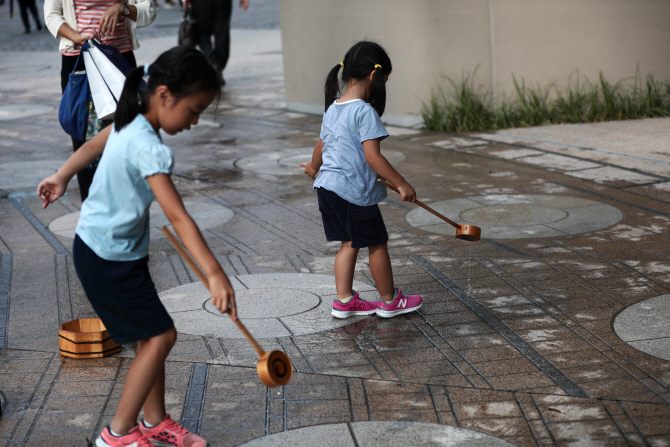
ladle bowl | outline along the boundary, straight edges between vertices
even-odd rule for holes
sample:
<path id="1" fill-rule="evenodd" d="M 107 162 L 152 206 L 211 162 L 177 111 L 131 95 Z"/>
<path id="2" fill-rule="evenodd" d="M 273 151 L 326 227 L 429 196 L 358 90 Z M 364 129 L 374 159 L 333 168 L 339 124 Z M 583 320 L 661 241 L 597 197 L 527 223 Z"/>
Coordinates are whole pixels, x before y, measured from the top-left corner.
<path id="1" fill-rule="evenodd" d="M 481 236 L 481 228 L 474 225 L 466 224 L 460 225 L 418 200 L 416 199 L 414 203 L 425 209 L 427 211 L 438 217 L 457 229 L 455 237 L 458 239 L 471 242 L 480 240 Z M 398 193 L 401 193 L 396 186 L 382 179 L 378 179 L 378 181 L 390 189 Z"/>
<path id="2" fill-rule="evenodd" d="M 456 234 L 456 238 L 467 241 L 479 241 L 481 236 L 481 228 L 473 225 L 465 224 L 461 224 L 459 229 L 457 229 Z"/>
<path id="3" fill-rule="evenodd" d="M 257 373 L 262 383 L 269 387 L 273 387 L 285 385 L 289 383 L 293 374 L 292 364 L 288 356 L 282 351 L 273 351 L 264 353 L 258 360 L 257 365 Z"/>

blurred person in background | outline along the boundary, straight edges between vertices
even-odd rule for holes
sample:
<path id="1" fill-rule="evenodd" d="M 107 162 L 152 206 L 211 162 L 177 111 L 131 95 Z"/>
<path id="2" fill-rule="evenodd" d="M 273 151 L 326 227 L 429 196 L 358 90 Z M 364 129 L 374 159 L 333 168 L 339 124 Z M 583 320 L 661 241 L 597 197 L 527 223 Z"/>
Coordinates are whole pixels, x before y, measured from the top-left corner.
<path id="1" fill-rule="evenodd" d="M 223 76 L 223 71 L 226 67 L 230 51 L 230 26 L 232 11 L 232 0 L 182 0 L 184 8 L 192 8 L 197 45 L 215 67 L 221 86 L 226 85 Z M 240 0 L 238 5 L 245 12 L 249 6 L 249 0 Z M 212 35 L 214 35 L 214 45 L 212 46 Z"/>
<path id="2" fill-rule="evenodd" d="M 25 29 L 23 34 L 27 34 L 31 32 L 28 11 L 33 16 L 36 26 L 37 32 L 42 30 L 41 18 L 40 20 L 36 7 L 35 0 L 18 0 L 20 11 L 20 15 Z"/>
<path id="3" fill-rule="evenodd" d="M 77 0 L 45 0 L 44 11 L 46 26 L 55 38 L 60 38 L 59 49 L 62 55 L 61 86 L 64 93 L 71 71 L 85 69 L 83 58 L 77 62 L 82 46 L 87 40 L 95 38 L 118 49 L 121 54 L 133 67 L 137 66 L 133 50 L 140 47 L 134 30 L 148 25 L 154 21 L 156 15 L 153 3 L 149 0 Z M 77 174 L 82 203 L 86 198 L 96 170 L 92 167 L 87 167 Z M 72 137 L 74 151 L 78 150 L 85 142 Z"/>

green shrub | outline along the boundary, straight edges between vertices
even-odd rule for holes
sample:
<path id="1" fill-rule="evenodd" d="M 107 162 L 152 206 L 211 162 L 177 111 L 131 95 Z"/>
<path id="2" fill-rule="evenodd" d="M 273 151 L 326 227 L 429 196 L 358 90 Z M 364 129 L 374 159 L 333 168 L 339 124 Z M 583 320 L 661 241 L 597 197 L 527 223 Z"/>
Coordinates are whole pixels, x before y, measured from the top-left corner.
<path id="1" fill-rule="evenodd" d="M 572 75 L 566 88 L 559 88 L 555 83 L 543 88 L 539 86 L 528 87 L 522 77 L 520 82 L 513 76 L 515 90 L 513 98 L 494 98 L 490 90 L 481 86 L 477 88 L 474 81 L 477 68 L 472 72 L 462 75 L 460 79 L 444 76 L 450 88 L 446 90 L 441 86 L 432 92 L 430 102 L 424 103 L 421 114 L 427 128 L 434 131 L 464 132 L 565 123 L 579 123 L 670 116 L 670 81 L 656 81 L 651 73 L 643 81 L 637 71 L 635 78 L 621 80 L 611 85 L 600 72 L 597 84 L 578 74 Z"/>

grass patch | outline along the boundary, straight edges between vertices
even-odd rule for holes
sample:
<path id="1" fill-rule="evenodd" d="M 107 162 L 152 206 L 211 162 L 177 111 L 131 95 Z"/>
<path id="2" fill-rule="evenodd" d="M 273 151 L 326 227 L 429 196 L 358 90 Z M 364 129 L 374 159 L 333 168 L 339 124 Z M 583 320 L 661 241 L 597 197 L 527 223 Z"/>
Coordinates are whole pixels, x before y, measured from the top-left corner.
<path id="1" fill-rule="evenodd" d="M 637 71 L 636 76 L 611 84 L 600 72 L 598 82 L 592 82 L 577 73 L 571 77 L 567 87 L 561 89 L 555 83 L 543 88 L 539 86 L 527 86 L 523 78 L 519 81 L 513 76 L 515 91 L 512 97 L 493 98 L 491 91 L 482 86 L 476 87 L 474 81 L 476 70 L 462 75 L 460 79 L 444 76 L 450 88 L 446 91 L 440 86 L 432 91 L 430 103 L 423 103 L 421 115 L 427 128 L 434 131 L 465 132 L 566 123 L 582 123 L 670 116 L 670 81 L 658 81 L 650 73 L 644 80 Z"/>

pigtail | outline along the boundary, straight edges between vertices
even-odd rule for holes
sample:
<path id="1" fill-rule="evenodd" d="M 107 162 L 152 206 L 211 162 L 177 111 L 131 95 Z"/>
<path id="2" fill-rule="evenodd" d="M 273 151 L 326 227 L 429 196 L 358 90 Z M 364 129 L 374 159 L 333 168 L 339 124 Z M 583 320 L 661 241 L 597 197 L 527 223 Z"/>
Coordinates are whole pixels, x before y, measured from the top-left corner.
<path id="1" fill-rule="evenodd" d="M 360 41 L 352 46 L 345 55 L 344 62 L 332 69 L 326 81 L 326 111 L 339 92 L 339 85 L 337 81 L 337 74 L 341 65 L 345 66 L 341 77 L 343 83 L 348 83 L 350 79 L 366 80 L 372 71 L 373 75 L 366 92 L 365 100 L 377 111 L 380 117 L 384 112 L 386 101 L 386 80 L 392 71 L 392 65 L 387 53 L 379 44 L 369 41 Z"/>
<path id="2" fill-rule="evenodd" d="M 384 114 L 386 100 L 385 75 L 381 68 L 376 68 L 367 91 L 367 101 L 377 112 L 380 117 Z"/>
<path id="3" fill-rule="evenodd" d="M 145 93 L 141 90 L 141 86 L 144 73 L 144 67 L 140 66 L 132 70 L 128 73 L 120 99 L 117 105 L 117 109 L 114 118 L 114 125 L 117 132 L 133 121 L 138 114 L 145 113 L 147 109 Z"/>
<path id="4" fill-rule="evenodd" d="M 324 89 L 325 97 L 325 112 L 329 107 L 337 98 L 339 94 L 339 84 L 338 75 L 342 64 L 338 64 L 332 68 L 327 77 Z"/>

